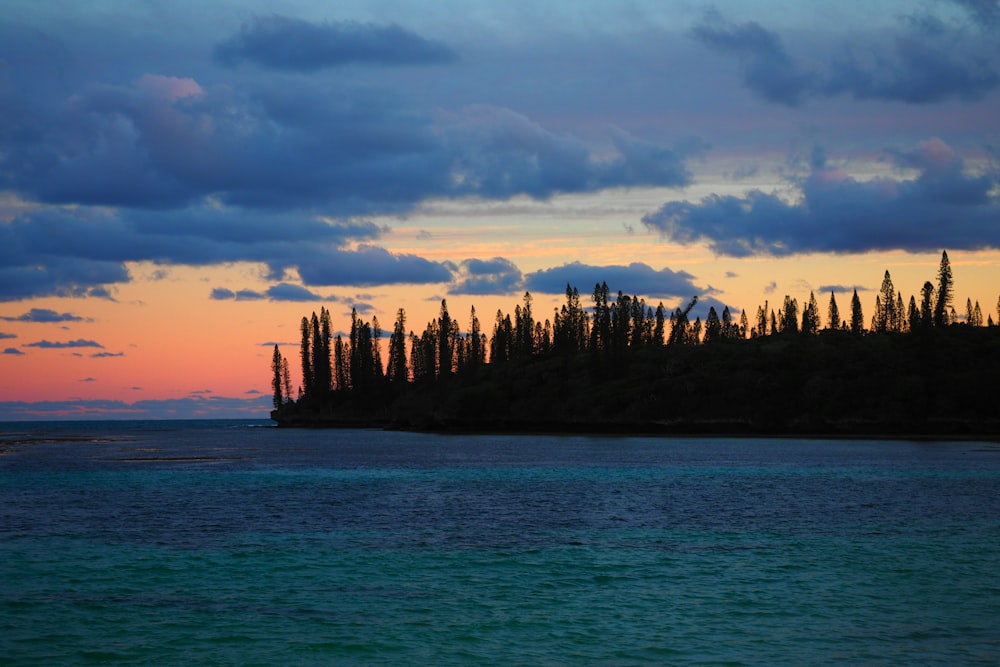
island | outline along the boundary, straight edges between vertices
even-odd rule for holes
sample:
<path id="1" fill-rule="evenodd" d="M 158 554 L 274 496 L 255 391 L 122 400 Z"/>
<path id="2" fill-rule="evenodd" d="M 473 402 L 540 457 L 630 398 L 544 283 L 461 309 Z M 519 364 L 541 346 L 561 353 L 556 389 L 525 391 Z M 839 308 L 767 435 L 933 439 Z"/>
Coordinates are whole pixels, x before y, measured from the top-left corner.
<path id="1" fill-rule="evenodd" d="M 529 292 L 511 315 L 498 311 L 489 337 L 483 331 L 474 307 L 464 331 L 449 314 L 446 301 L 421 334 L 407 332 L 405 311 L 398 310 L 384 362 L 378 318 L 368 323 L 352 312 L 349 333 L 335 336 L 328 309 L 301 319 L 302 382 L 294 399 L 288 363 L 276 344 L 272 363 L 273 419 L 281 427 L 363 427 L 443 431 L 657 434 L 949 437 L 996 438 L 1000 433 L 1000 327 L 969 300 L 964 318 L 952 306 L 950 266 L 944 252 L 936 286 L 929 282 L 906 304 L 887 271 L 867 327 L 856 289 L 844 319 L 832 292 L 823 318 L 813 293 L 801 307 L 788 295 L 776 311 L 765 302 L 752 319 L 709 308 L 705 321 L 690 318 L 698 299 L 671 311 L 620 292 L 612 299 L 606 283 L 595 285 L 591 307 L 583 308 L 578 290 L 567 285 L 565 302 L 550 319 L 536 320 Z"/>

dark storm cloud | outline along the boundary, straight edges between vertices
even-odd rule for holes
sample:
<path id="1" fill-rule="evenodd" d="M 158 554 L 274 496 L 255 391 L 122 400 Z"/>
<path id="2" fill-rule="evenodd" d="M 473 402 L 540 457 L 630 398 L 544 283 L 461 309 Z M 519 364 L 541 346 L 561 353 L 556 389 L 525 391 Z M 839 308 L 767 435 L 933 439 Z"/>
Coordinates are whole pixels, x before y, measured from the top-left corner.
<path id="1" fill-rule="evenodd" d="M 15 317 L 3 316 L 0 320 L 12 322 L 54 323 L 63 322 L 81 322 L 86 320 L 84 318 L 70 313 L 59 313 L 51 309 L 33 308 L 27 312 Z"/>
<path id="2" fill-rule="evenodd" d="M 479 106 L 437 121 L 398 107 L 392 100 L 355 91 L 319 91 L 304 84 L 273 91 L 264 87 L 244 96 L 223 87 L 205 90 L 192 80 L 147 75 L 130 87 L 98 86 L 72 98 L 54 121 L 38 128 L 38 139 L 5 156 L 7 186 L 37 201 L 146 208 L 186 207 L 210 195 L 227 204 L 255 208 L 322 207 L 335 215 L 403 210 L 428 197 L 470 195 L 502 199 L 522 194 L 543 198 L 562 192 L 581 192 L 621 186 L 686 185 L 691 178 L 684 164 L 685 153 L 638 141 L 620 130 L 610 133 L 619 155 L 606 160 L 596 159 L 584 142 L 552 133 L 526 118 L 507 109 Z M 60 157 L 72 145 L 71 157 Z"/>
<path id="3" fill-rule="evenodd" d="M 821 62 L 806 66 L 801 58 L 789 52 L 778 35 L 753 21 L 739 24 L 728 22 L 714 11 L 689 32 L 693 38 L 716 51 L 733 54 L 741 59 L 743 84 L 766 101 L 794 107 L 809 99 L 846 95 L 859 100 L 877 100 L 919 104 L 935 103 L 951 99 L 976 101 L 1000 86 L 1000 58 L 993 42 L 987 35 L 973 34 L 962 28 L 949 27 L 935 17 L 910 17 L 909 25 L 895 32 L 860 35 L 854 41 L 838 46 L 835 56 L 820 57 Z M 996 15 L 996 3 L 962 2 L 980 22 Z"/>
<path id="4" fill-rule="evenodd" d="M 526 274 L 524 283 L 527 291 L 554 294 L 564 294 L 567 286 L 576 287 L 583 296 L 592 293 L 595 285 L 606 282 L 612 292 L 621 291 L 626 294 L 656 297 L 663 296 L 691 296 L 705 293 L 706 289 L 692 284 L 694 276 L 684 271 L 673 271 L 666 268 L 657 271 L 645 263 L 634 263 L 626 265 L 595 266 L 575 262 Z"/>
<path id="5" fill-rule="evenodd" d="M 24 347 L 33 347 L 47 349 L 85 348 L 90 347 L 99 348 L 103 349 L 104 346 L 92 340 L 78 339 L 77 340 L 62 342 L 56 342 L 45 340 L 25 344 Z"/>
<path id="6" fill-rule="evenodd" d="M 242 26 L 239 32 L 216 46 L 214 53 L 217 60 L 226 66 L 235 66 L 245 61 L 275 69 L 309 72 L 325 68 L 352 64 L 387 65 L 422 65 L 454 62 L 458 57 L 447 45 L 426 39 L 415 33 L 396 25 L 379 25 L 346 21 L 338 22 L 314 23 L 291 17 L 273 15 L 256 17 Z"/>
<path id="7" fill-rule="evenodd" d="M 1000 201 L 997 197 L 998 174 L 994 171 L 978 174 L 966 171 L 964 161 L 939 139 L 928 140 L 913 150 L 891 152 L 899 165 L 918 170 L 918 176 L 911 180 L 880 178 L 862 182 L 834 169 L 816 169 L 800 183 L 801 201 L 790 202 L 775 195 L 755 190 L 742 197 L 712 195 L 696 203 L 675 201 L 644 217 L 643 222 L 669 239 L 682 243 L 706 241 L 714 251 L 722 255 L 743 256 L 758 254 L 781 255 L 815 252 L 854 253 L 883 250 L 936 251 L 944 247 L 971 250 L 1000 247 Z"/>
<path id="8" fill-rule="evenodd" d="M 459 264 L 455 273 L 454 282 L 449 288 L 449 293 L 454 294 L 485 295 L 501 295 L 519 291 L 522 287 L 523 277 L 519 268 L 511 261 L 501 257 L 496 257 L 488 260 L 474 259 L 464 260 Z"/>

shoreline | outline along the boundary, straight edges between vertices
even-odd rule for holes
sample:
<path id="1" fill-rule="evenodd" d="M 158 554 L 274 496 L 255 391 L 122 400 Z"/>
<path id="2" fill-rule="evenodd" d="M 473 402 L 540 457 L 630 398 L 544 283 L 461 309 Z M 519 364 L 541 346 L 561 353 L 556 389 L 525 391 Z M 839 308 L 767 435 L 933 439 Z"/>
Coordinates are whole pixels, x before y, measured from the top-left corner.
<path id="1" fill-rule="evenodd" d="M 276 418 L 272 412 L 271 420 L 276 422 L 278 428 L 295 428 L 311 430 L 344 429 L 363 429 L 456 435 L 580 435 L 633 437 L 742 438 L 853 440 L 962 441 L 1000 442 L 1000 424 L 973 423 L 962 421 L 943 421 L 921 430 L 903 429 L 897 424 L 858 423 L 859 428 L 851 428 L 846 425 L 830 425 L 828 429 L 758 428 L 746 422 L 713 421 L 709 422 L 657 422 L 629 425 L 611 422 L 571 422 L 497 421 L 471 422 L 463 420 L 430 420 L 420 423 L 371 419 L 345 419 L 298 416 L 290 420 Z"/>

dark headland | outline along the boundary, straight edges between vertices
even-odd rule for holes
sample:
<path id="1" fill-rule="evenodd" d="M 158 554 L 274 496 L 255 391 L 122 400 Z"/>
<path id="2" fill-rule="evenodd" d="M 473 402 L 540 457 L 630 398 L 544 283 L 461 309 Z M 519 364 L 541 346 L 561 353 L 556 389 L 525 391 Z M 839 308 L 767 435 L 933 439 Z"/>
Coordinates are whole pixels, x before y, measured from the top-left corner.
<path id="1" fill-rule="evenodd" d="M 434 370 L 409 362 L 405 379 L 378 374 L 339 389 L 335 371 L 332 381 L 320 380 L 330 390 L 309 392 L 295 400 L 281 399 L 270 418 L 285 427 L 363 427 L 444 432 L 501 432 L 686 435 L 803 435 L 833 437 L 867 436 L 928 438 L 963 437 L 994 439 L 1000 435 L 1000 327 L 955 325 L 903 332 L 853 333 L 849 330 L 787 331 L 749 338 L 734 336 L 693 343 L 641 344 L 565 350 L 510 357 L 489 363 L 462 362 L 441 373 L 439 343 L 429 354 L 420 341 L 435 332 L 407 338 L 408 346 Z M 340 361 L 350 367 L 350 354 Z"/>

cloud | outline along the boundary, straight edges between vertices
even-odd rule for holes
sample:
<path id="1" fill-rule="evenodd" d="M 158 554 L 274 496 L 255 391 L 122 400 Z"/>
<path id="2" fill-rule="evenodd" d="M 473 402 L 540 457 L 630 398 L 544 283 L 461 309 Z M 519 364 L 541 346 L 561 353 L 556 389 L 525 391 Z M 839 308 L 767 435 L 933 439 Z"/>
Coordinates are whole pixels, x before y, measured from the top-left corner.
<path id="1" fill-rule="evenodd" d="M 794 183 L 801 197 L 792 201 L 756 189 L 741 197 L 712 195 L 697 203 L 674 201 L 643 217 L 643 223 L 672 241 L 685 244 L 705 242 L 718 254 L 731 256 L 766 255 L 780 256 L 813 252 L 854 253 L 888 250 L 916 252 L 938 251 L 942 248 L 972 250 L 1000 247 L 1000 200 L 997 196 L 998 174 L 994 171 L 979 173 L 968 172 L 962 159 L 939 139 L 927 140 L 912 150 L 889 152 L 900 165 L 919 171 L 911 181 L 885 177 L 862 181 L 834 168 L 814 169 L 807 177 Z"/>
<path id="2" fill-rule="evenodd" d="M 449 288 L 449 294 L 490 295 L 497 295 L 508 294 L 518 291 L 522 288 L 523 277 L 519 268 L 511 261 L 501 257 L 496 257 L 488 260 L 474 259 L 466 259 L 458 265 L 453 284 Z"/>
<path id="3" fill-rule="evenodd" d="M 24 353 L 16 348 L 9 347 L 4 349 L 3 354 L 8 355 L 19 356 L 23 356 Z"/>
<path id="4" fill-rule="evenodd" d="M 195 210 L 129 213 L 108 211 L 44 209 L 25 212 L 0 227 L 0 301 L 40 296 L 110 296 L 102 284 L 130 281 L 125 262 L 146 261 L 192 265 L 206 265 L 241 261 L 266 263 L 277 276 L 300 262 L 320 262 L 329 257 L 328 250 L 353 241 L 374 239 L 382 233 L 382 228 L 370 222 L 349 220 L 335 222 L 314 216 L 289 214 L 281 217 L 273 214 L 248 215 L 238 210 Z M 253 294 L 243 293 L 236 298 L 253 298 Z"/>
<path id="5" fill-rule="evenodd" d="M 74 315 L 70 313 L 59 313 L 53 310 L 40 308 L 32 308 L 31 310 L 17 317 L 0 317 L 0 320 L 12 322 L 56 323 L 59 322 L 77 322 L 86 321 L 82 317 Z"/>
<path id="6" fill-rule="evenodd" d="M 96 353 L 89 355 L 93 358 L 106 358 L 123 357 L 126 355 L 122 352 L 115 353 L 107 352 L 99 352 L 101 353 Z"/>
<path id="7" fill-rule="evenodd" d="M 92 340 L 80 339 L 63 342 L 56 342 L 45 340 L 25 344 L 24 347 L 33 347 L 47 349 L 56 349 L 79 348 L 91 347 L 103 349 L 104 346 Z"/>
<path id="8" fill-rule="evenodd" d="M 249 61 L 260 66 L 283 70 L 309 72 L 325 68 L 355 64 L 390 66 L 395 65 L 421 65 L 449 63 L 457 59 L 455 52 L 445 45 L 422 37 L 397 25 L 379 25 L 346 21 L 340 22 L 314 23 L 291 17 L 272 15 L 256 17 L 242 26 L 240 32 L 217 45 L 214 54 L 217 61 L 231 67 Z"/>
<path id="9" fill-rule="evenodd" d="M 4 332 L 0 332 L 0 340 L 4 339 L 8 339 L 17 338 L 17 335 L 15 334 L 8 333 Z"/>
<path id="10" fill-rule="evenodd" d="M 992 29 L 1000 26 L 1000 1 L 996 0 L 951 0 L 953 2 L 966 10 L 975 23 L 985 29 Z"/>
<path id="11" fill-rule="evenodd" d="M 952 99 L 976 101 L 1000 86 L 1000 68 L 991 37 L 971 34 L 959 28 L 951 29 L 934 17 L 909 21 L 910 30 L 861 33 L 851 42 L 836 45 L 833 55 L 812 58 L 810 64 L 788 52 L 778 34 L 755 22 L 735 23 L 727 21 L 717 12 L 710 12 L 689 32 L 693 38 L 715 51 L 738 56 L 741 60 L 743 85 L 766 101 L 795 108 L 811 97 L 823 99 L 843 95 L 859 100 L 876 100 L 918 104 L 936 103 Z M 997 3 L 974 0 L 957 0 L 983 25 L 996 20 Z"/>
<path id="12" fill-rule="evenodd" d="M 581 294 L 590 294 L 596 284 L 606 282 L 612 292 L 621 291 L 626 294 L 655 297 L 666 296 L 688 297 L 707 293 L 705 288 L 696 286 L 692 281 L 695 276 L 683 271 L 673 271 L 667 268 L 656 270 L 644 263 L 634 263 L 626 265 L 595 266 L 575 262 L 530 273 L 525 276 L 524 285 L 528 291 L 553 294 L 564 294 L 567 286 L 577 287 Z"/>
<path id="13" fill-rule="evenodd" d="M 816 86 L 814 74 L 806 70 L 788 54 L 777 34 L 764 28 L 754 21 L 738 24 L 726 22 L 717 12 L 708 12 L 703 22 L 691 29 L 691 36 L 714 50 L 739 55 L 743 61 L 743 84 L 768 101 L 793 106 L 799 105 L 807 94 Z"/>
<path id="14" fill-rule="evenodd" d="M 210 294 L 210 299 L 215 300 L 225 300 L 250 301 L 261 300 L 267 298 L 265 294 L 249 289 L 242 289 L 235 292 L 226 288 L 214 288 Z"/>
<path id="15" fill-rule="evenodd" d="M 87 377 L 77 380 L 80 382 L 86 383 L 90 383 L 97 382 L 96 378 L 91 377 Z"/>
<path id="16" fill-rule="evenodd" d="M 353 251 L 333 249 L 306 258 L 298 264 L 298 271 L 305 285 L 348 285 L 363 286 L 397 284 L 421 284 L 447 282 L 451 279 L 451 271 L 443 264 L 431 261 L 412 254 L 396 254 L 377 246 L 363 244 Z"/>
<path id="17" fill-rule="evenodd" d="M 273 301 L 311 302 L 317 301 L 330 300 L 326 298 L 312 292 L 304 287 L 288 283 L 280 283 L 280 284 L 269 287 L 267 291 L 267 297 Z"/>
<path id="18" fill-rule="evenodd" d="M 855 291 L 861 292 L 869 290 L 869 288 L 859 285 L 854 285 L 848 286 L 836 284 L 831 284 L 829 285 L 822 285 L 817 288 L 817 293 L 827 293 L 831 292 L 836 293 L 844 293 L 851 294 Z"/>
<path id="19" fill-rule="evenodd" d="M 612 128 L 609 133 L 618 155 L 608 159 L 597 159 L 584 142 L 550 132 L 524 116 L 508 109 L 476 104 L 466 108 L 444 128 L 448 149 L 454 158 L 451 174 L 453 195 L 471 195 L 493 199 L 507 199 L 522 193 L 541 200 L 559 193 L 589 192 L 618 187 L 656 186 L 679 187 L 688 185 L 693 179 L 685 164 L 686 156 L 702 149 L 698 145 L 675 150 L 638 140 L 622 130 Z"/>

